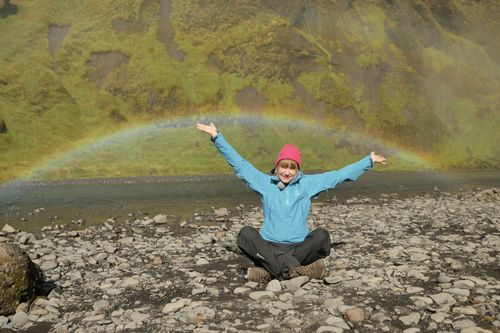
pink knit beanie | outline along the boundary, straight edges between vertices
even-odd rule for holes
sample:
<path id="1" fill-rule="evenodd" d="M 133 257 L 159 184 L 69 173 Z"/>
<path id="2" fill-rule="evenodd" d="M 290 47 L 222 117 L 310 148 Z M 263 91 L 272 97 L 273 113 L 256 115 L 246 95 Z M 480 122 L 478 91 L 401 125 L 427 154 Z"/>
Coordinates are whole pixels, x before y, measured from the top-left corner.
<path id="1" fill-rule="evenodd" d="M 299 150 L 295 145 L 291 144 L 285 144 L 279 153 L 277 158 L 275 162 L 275 167 L 277 167 L 278 163 L 282 160 L 287 159 L 292 160 L 296 162 L 299 169 L 301 168 L 301 154 Z"/>

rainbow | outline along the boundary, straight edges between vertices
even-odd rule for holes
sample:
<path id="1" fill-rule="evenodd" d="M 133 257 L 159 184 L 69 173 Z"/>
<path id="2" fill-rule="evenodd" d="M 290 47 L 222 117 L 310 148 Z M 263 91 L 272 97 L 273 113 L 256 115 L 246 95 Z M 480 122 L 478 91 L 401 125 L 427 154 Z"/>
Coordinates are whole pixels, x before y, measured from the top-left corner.
<path id="1" fill-rule="evenodd" d="M 194 132 L 196 122 L 214 122 L 219 128 L 250 125 L 284 127 L 307 132 L 340 136 L 348 142 L 352 142 L 363 146 L 370 147 L 374 150 L 381 151 L 387 155 L 404 161 L 415 166 L 419 169 L 433 169 L 432 165 L 423 157 L 388 142 L 358 133 L 351 132 L 308 118 L 291 120 L 289 115 L 251 115 L 247 115 L 187 117 L 167 120 L 163 119 L 150 123 L 133 126 L 99 138 L 79 141 L 70 150 L 50 156 L 36 165 L 19 177 L 16 181 L 41 179 L 47 174 L 57 169 L 70 166 L 74 163 L 99 152 L 126 144 L 133 144 L 137 140 L 157 137 L 172 129 L 184 129 L 193 128 Z"/>

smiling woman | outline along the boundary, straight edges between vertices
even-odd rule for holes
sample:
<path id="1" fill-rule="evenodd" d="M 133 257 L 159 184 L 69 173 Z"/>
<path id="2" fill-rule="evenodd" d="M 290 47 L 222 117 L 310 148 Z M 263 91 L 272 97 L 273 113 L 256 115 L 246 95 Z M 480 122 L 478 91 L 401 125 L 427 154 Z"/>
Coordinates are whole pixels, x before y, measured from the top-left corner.
<path id="1" fill-rule="evenodd" d="M 385 163 L 385 158 L 374 153 L 339 170 L 334 170 L 320 174 L 306 175 L 300 171 L 301 161 L 301 154 L 297 147 L 291 144 L 285 144 L 279 153 L 274 165 L 278 176 L 270 176 L 260 171 L 239 155 L 213 123 L 207 124 L 197 123 L 197 129 L 208 134 L 218 150 L 234 171 L 236 175 L 260 196 L 263 205 L 264 219 L 260 232 L 247 225 L 240 230 L 236 244 L 248 258 L 254 262 L 255 266 L 248 269 L 247 278 L 256 282 L 267 282 L 273 278 L 282 280 L 296 277 L 301 275 L 318 279 L 322 278 L 325 272 L 323 259 L 330 254 L 330 239 L 328 231 L 318 228 L 310 232 L 307 221 L 312 199 L 322 192 L 332 188 L 341 183 L 355 180 L 376 163 Z"/>

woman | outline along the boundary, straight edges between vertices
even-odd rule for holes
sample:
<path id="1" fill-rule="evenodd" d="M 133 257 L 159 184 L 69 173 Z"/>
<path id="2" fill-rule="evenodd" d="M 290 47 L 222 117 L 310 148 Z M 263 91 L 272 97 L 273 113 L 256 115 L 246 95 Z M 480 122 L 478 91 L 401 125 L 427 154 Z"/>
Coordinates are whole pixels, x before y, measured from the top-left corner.
<path id="1" fill-rule="evenodd" d="M 376 163 L 386 164 L 385 158 L 373 152 L 361 160 L 341 169 L 313 175 L 306 175 L 301 172 L 301 154 L 298 148 L 291 144 L 285 144 L 277 156 L 271 176 L 259 171 L 239 155 L 212 123 L 208 125 L 197 123 L 197 129 L 209 134 L 213 143 L 238 176 L 247 183 L 249 187 L 260 195 L 264 212 L 264 221 L 260 232 L 249 226 L 242 227 L 237 238 L 237 245 L 248 258 L 256 265 L 248 269 L 247 279 L 258 282 L 266 282 L 274 278 L 282 280 L 302 275 L 318 279 L 322 278 L 325 272 L 323 259 L 330 254 L 330 235 L 325 229 L 318 228 L 309 233 L 307 219 L 311 205 L 311 199 L 320 193 L 345 181 L 354 181 Z"/>

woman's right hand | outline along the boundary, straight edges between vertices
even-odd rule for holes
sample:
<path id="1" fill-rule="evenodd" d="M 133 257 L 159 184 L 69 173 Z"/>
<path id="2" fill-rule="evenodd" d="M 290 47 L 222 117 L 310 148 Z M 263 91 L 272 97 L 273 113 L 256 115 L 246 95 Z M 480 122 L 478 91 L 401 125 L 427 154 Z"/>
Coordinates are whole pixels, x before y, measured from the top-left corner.
<path id="1" fill-rule="evenodd" d="M 217 129 L 215 125 L 214 125 L 211 121 L 209 125 L 206 125 L 201 123 L 197 123 L 196 125 L 198 130 L 208 133 L 211 137 L 215 137 L 217 134 Z"/>

